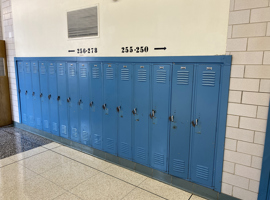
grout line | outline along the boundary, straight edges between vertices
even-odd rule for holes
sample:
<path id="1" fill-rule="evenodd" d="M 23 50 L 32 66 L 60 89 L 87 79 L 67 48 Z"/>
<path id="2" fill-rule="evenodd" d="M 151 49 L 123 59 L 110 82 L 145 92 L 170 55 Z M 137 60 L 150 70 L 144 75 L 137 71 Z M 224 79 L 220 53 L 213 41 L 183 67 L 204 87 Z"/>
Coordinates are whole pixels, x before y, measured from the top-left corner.
<path id="1" fill-rule="evenodd" d="M 188 200 L 190 200 L 192 198 L 193 194 L 192 193 Z"/>

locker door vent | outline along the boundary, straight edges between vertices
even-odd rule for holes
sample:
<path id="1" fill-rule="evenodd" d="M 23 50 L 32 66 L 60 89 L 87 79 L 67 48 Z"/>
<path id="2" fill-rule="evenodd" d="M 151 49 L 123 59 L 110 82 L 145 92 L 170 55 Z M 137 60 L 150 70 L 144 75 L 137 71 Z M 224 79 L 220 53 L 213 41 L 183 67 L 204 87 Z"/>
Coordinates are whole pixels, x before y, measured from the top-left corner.
<path id="1" fill-rule="evenodd" d="M 34 117 L 33 116 L 29 116 L 29 120 L 30 124 L 34 124 Z"/>
<path id="2" fill-rule="evenodd" d="M 107 148 L 110 150 L 114 150 L 114 140 L 110 138 L 107 138 Z"/>
<path id="3" fill-rule="evenodd" d="M 166 70 L 157 70 L 156 81 L 158 83 L 166 83 Z"/>
<path id="4" fill-rule="evenodd" d="M 37 125 L 40 126 L 41 124 L 41 118 L 37 118 L 36 121 L 37 119 Z"/>
<path id="5" fill-rule="evenodd" d="M 70 76 L 75 76 L 75 67 L 74 66 L 70 66 L 69 68 L 69 72 Z"/>
<path id="6" fill-rule="evenodd" d="M 65 125 L 62 125 L 61 128 L 61 133 L 65 135 L 67 135 L 67 129 Z"/>
<path id="7" fill-rule="evenodd" d="M 65 75 L 64 74 L 64 67 L 63 66 L 59 66 L 58 69 L 59 73 L 57 73 L 61 76 Z"/>
<path id="8" fill-rule="evenodd" d="M 53 131 L 57 131 L 57 123 L 53 122 Z"/>
<path id="9" fill-rule="evenodd" d="M 38 67 L 37 66 L 33 66 L 33 73 L 36 73 L 34 74 L 38 73 Z"/>
<path id="10" fill-rule="evenodd" d="M 109 80 L 113 80 L 114 79 L 113 68 L 106 68 L 106 79 Z"/>
<path id="11" fill-rule="evenodd" d="M 138 70 L 138 81 L 141 82 L 146 82 L 147 78 L 147 71 L 142 69 Z"/>
<path id="12" fill-rule="evenodd" d="M 99 145 L 101 144 L 101 136 L 96 134 L 94 134 L 94 144 Z"/>
<path id="13" fill-rule="evenodd" d="M 121 80 L 124 81 L 129 81 L 129 69 L 121 69 Z"/>
<path id="14" fill-rule="evenodd" d="M 179 173 L 184 173 L 185 169 L 185 162 L 182 160 L 174 159 L 173 162 L 173 170 Z"/>
<path id="15" fill-rule="evenodd" d="M 76 138 L 77 136 L 78 138 L 77 128 L 72 128 L 72 136 Z"/>
<path id="16" fill-rule="evenodd" d="M 54 66 L 50 66 L 50 73 L 52 76 L 55 72 Z"/>
<path id="17" fill-rule="evenodd" d="M 44 120 L 44 127 L 48 129 L 49 128 L 49 124 L 48 120 Z"/>
<path id="18" fill-rule="evenodd" d="M 30 66 L 31 65 L 26 65 L 26 73 L 31 73 Z"/>
<path id="19" fill-rule="evenodd" d="M 99 68 L 92 68 L 92 78 L 97 79 L 99 79 Z"/>
<path id="20" fill-rule="evenodd" d="M 189 71 L 177 71 L 177 84 L 180 85 L 188 85 L 189 83 Z"/>
<path id="21" fill-rule="evenodd" d="M 23 72 L 23 67 L 21 63 L 18 63 L 19 67 L 19 71 L 20 73 Z"/>
<path id="22" fill-rule="evenodd" d="M 82 131 L 82 140 L 87 141 L 88 137 L 88 133 L 86 131 Z"/>
<path id="23" fill-rule="evenodd" d="M 129 145 L 126 143 L 122 142 L 121 145 L 120 150 L 122 154 L 128 154 L 129 152 Z"/>
<path id="24" fill-rule="evenodd" d="M 164 162 L 165 164 L 164 159 L 164 155 L 159 153 L 154 153 L 153 160 L 154 158 L 154 164 L 162 166 L 164 166 Z"/>
<path id="25" fill-rule="evenodd" d="M 25 114 L 23 114 L 23 121 L 25 121 L 26 123 L 27 119 L 27 115 Z"/>
<path id="26" fill-rule="evenodd" d="M 41 74 L 46 74 L 46 67 L 45 66 L 41 66 Z"/>
<path id="27" fill-rule="evenodd" d="M 201 179 L 208 180 L 209 174 L 209 168 L 204 166 L 198 165 L 197 164 L 196 171 L 196 176 Z"/>
<path id="28" fill-rule="evenodd" d="M 138 147 L 137 150 L 137 156 L 139 159 L 146 160 L 146 153 L 144 148 L 140 147 Z"/>
<path id="29" fill-rule="evenodd" d="M 82 78 L 86 78 L 87 76 L 87 68 L 85 67 L 81 67 L 80 70 L 80 75 Z"/>
<path id="30" fill-rule="evenodd" d="M 216 73 L 214 72 L 207 71 L 203 71 L 202 85 L 204 86 L 208 86 L 213 87 L 215 86 L 215 79 Z"/>

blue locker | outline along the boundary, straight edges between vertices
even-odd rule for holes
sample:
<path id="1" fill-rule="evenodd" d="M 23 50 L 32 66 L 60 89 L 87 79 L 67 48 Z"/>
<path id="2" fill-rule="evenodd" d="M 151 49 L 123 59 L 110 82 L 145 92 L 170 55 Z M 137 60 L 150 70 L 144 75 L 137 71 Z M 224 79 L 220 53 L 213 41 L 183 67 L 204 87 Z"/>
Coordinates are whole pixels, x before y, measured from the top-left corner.
<path id="1" fill-rule="evenodd" d="M 24 67 L 23 62 L 19 62 L 17 63 L 18 67 L 19 84 L 19 92 L 20 96 L 21 110 L 22 123 L 24 124 L 28 124 L 27 121 L 27 107 L 26 94 L 25 80 Z"/>
<path id="2" fill-rule="evenodd" d="M 132 64 L 119 64 L 118 71 L 119 76 L 118 77 L 118 106 L 117 110 L 118 114 L 118 156 L 131 160 L 132 158 L 132 151 L 131 147 L 132 137 L 132 117 L 133 103 L 132 105 L 133 99 L 133 88 L 132 90 L 133 84 L 133 68 Z"/>
<path id="3" fill-rule="evenodd" d="M 171 84 L 171 65 L 166 64 L 164 65 L 153 65 L 152 93 L 152 110 L 150 114 L 151 122 L 152 122 L 150 134 L 150 143 L 151 149 L 150 156 L 150 162 L 152 167 L 162 171 L 167 171 L 168 163 L 169 127 L 170 106 Z"/>
<path id="4" fill-rule="evenodd" d="M 50 113 L 50 125 L 51 133 L 55 135 L 59 136 L 59 131 L 58 106 L 57 97 L 58 99 L 57 84 L 57 74 L 56 63 L 52 62 L 48 62 L 49 78 L 48 76 L 49 92 L 49 96 L 48 94 Z"/>
<path id="5" fill-rule="evenodd" d="M 60 132 L 60 136 L 66 138 L 70 138 L 69 134 L 69 122 L 68 124 L 69 117 L 68 108 L 68 104 L 67 100 L 69 96 L 68 97 L 68 92 L 67 83 L 68 85 L 67 78 L 67 72 L 66 63 L 64 62 L 60 62 L 58 63 L 57 64 L 57 86 L 58 94 L 57 101 L 58 99 L 59 122 Z"/>
<path id="6" fill-rule="evenodd" d="M 191 180 L 197 183 L 207 186 L 213 186 L 213 177 L 215 154 L 215 145 L 216 131 L 217 119 L 219 96 L 219 91 L 220 69 L 220 65 L 198 65 L 196 71 L 196 78 L 194 98 L 194 114 L 192 124 L 191 159 L 191 170 Z"/>
<path id="7" fill-rule="evenodd" d="M 31 63 L 27 61 L 25 62 L 24 63 L 25 81 L 26 94 L 27 112 L 27 125 L 34 127 L 35 125 L 34 114 L 33 105 L 32 88 L 32 78 L 31 67 Z"/>
<path id="8" fill-rule="evenodd" d="M 103 111 L 103 150 L 109 153 L 116 155 L 117 153 L 117 106 L 118 108 L 117 101 L 117 65 L 115 64 L 104 64 L 104 75 L 103 79 L 104 83 L 103 92 L 104 98 L 103 100 L 104 104 L 102 105 Z"/>
<path id="9" fill-rule="evenodd" d="M 42 130 L 42 119 L 40 95 L 40 86 L 39 75 L 38 62 L 34 61 L 35 62 L 31 62 L 32 80 L 32 89 L 33 89 L 32 93 L 33 99 L 33 108 L 34 112 L 35 128 Z"/>
<path id="10" fill-rule="evenodd" d="M 173 65 L 172 86 L 172 93 L 171 114 L 170 118 L 171 123 L 170 134 L 170 152 L 169 169 L 169 173 L 173 175 L 184 179 L 188 179 L 189 156 L 191 123 L 192 105 L 193 83 L 193 79 L 194 65 L 177 64 Z"/>
<path id="11" fill-rule="evenodd" d="M 102 67 L 100 63 L 91 63 L 90 66 L 91 73 L 90 86 L 90 122 L 92 137 L 92 146 L 97 149 L 102 150 L 102 119 L 103 113 L 102 109 L 103 101 L 103 89 L 102 91 L 103 85 L 103 81 L 102 77 L 103 77 Z"/>
<path id="12" fill-rule="evenodd" d="M 79 85 L 80 95 L 79 100 L 80 114 L 80 127 L 81 143 L 87 145 L 91 145 L 91 141 L 90 122 L 90 105 L 89 107 L 90 99 L 90 88 L 89 69 L 89 63 L 79 63 Z"/>
<path id="13" fill-rule="evenodd" d="M 76 142 L 80 142 L 79 127 L 79 105 L 78 107 L 79 101 L 78 81 L 77 70 L 77 63 L 73 62 L 74 63 L 68 63 L 68 92 L 69 96 L 67 100 L 69 103 L 68 102 L 69 108 L 69 128 L 71 139 L 72 140 Z"/>
<path id="14" fill-rule="evenodd" d="M 49 122 L 50 118 L 49 107 L 49 101 L 48 97 L 49 93 L 48 84 L 48 72 L 47 67 L 45 62 L 40 62 L 39 65 L 40 83 L 40 96 L 41 100 L 42 116 L 42 123 L 43 131 L 49 132 L 50 134 L 50 126 Z"/>
<path id="15" fill-rule="evenodd" d="M 134 108 L 132 112 L 133 114 L 134 128 L 133 151 L 134 161 L 141 164 L 145 165 L 149 165 L 149 114 L 151 110 L 150 91 L 150 76 L 151 74 L 150 65 L 146 64 L 136 64 L 134 68 L 134 94 L 133 92 L 134 98 Z"/>

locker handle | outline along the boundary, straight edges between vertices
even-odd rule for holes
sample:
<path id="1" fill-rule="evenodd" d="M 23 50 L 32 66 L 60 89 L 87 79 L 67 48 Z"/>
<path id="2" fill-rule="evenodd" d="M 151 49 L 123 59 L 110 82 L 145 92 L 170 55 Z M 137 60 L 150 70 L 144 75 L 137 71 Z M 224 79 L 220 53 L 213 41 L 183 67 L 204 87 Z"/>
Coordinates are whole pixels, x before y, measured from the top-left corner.
<path id="1" fill-rule="evenodd" d="M 106 104 L 103 104 L 102 107 L 105 111 L 106 108 Z"/>
<path id="2" fill-rule="evenodd" d="M 44 96 L 42 95 L 44 94 L 40 93 L 40 97 Z"/>
<path id="3" fill-rule="evenodd" d="M 48 99 L 52 98 L 51 97 L 51 93 L 49 96 L 48 94 Z"/>
<path id="4" fill-rule="evenodd" d="M 192 126 L 194 127 L 198 125 L 198 119 L 197 119 L 194 121 L 196 122 L 192 121 Z"/>
<path id="5" fill-rule="evenodd" d="M 169 117 L 169 120 L 172 122 L 174 122 L 174 116 L 173 115 Z"/>
<path id="6" fill-rule="evenodd" d="M 58 102 L 60 100 L 60 96 L 58 96 L 57 99 Z"/>
<path id="7" fill-rule="evenodd" d="M 118 106 L 117 108 L 117 112 L 119 112 L 121 108 L 121 106 Z"/>
<path id="8" fill-rule="evenodd" d="M 35 94 L 35 92 L 33 92 L 32 95 L 33 97 Z"/>
<path id="9" fill-rule="evenodd" d="M 27 95 L 28 91 L 26 89 L 25 95 Z"/>
<path id="10" fill-rule="evenodd" d="M 91 108 L 93 105 L 93 101 L 91 101 L 89 105 L 90 105 Z"/>
<path id="11" fill-rule="evenodd" d="M 195 124 L 197 127 L 198 123 L 198 119 L 195 120 Z"/>
<path id="12" fill-rule="evenodd" d="M 151 114 L 150 112 L 150 118 L 152 119 L 155 115 L 155 110 L 152 110 Z"/>
<path id="13" fill-rule="evenodd" d="M 82 102 L 81 98 L 78 102 L 78 104 L 79 106 Z"/>
<path id="14" fill-rule="evenodd" d="M 135 107 L 132 111 L 132 112 L 134 115 L 137 114 L 137 109 Z"/>
<path id="15" fill-rule="evenodd" d="M 69 97 L 67 100 L 67 102 L 70 102 L 71 98 Z"/>

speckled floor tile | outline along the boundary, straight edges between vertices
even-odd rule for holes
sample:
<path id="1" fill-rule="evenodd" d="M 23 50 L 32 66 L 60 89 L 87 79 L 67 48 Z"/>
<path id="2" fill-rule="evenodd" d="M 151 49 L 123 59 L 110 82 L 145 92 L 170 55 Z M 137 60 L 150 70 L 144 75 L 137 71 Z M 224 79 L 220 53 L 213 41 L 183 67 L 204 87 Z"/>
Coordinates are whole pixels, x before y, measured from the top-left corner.
<path id="1" fill-rule="evenodd" d="M 22 160 L 18 162 L 20 164 L 35 172 L 39 174 L 49 170 L 61 164 L 65 163 L 69 161 L 69 159 L 65 157 L 53 152 L 48 150 L 49 151 L 43 152 L 41 153 L 29 158 L 25 159 Z"/>
<path id="2" fill-rule="evenodd" d="M 1 159 L 0 162 L 0 168 L 15 162 L 15 161 L 9 158 L 3 158 L 5 159 Z"/>
<path id="3" fill-rule="evenodd" d="M 81 198 L 85 200 L 92 199 L 121 199 L 134 189 L 135 189 L 135 186 L 131 185 L 120 180 L 112 177 L 101 172 L 87 180 L 70 191 L 72 193 Z"/>
<path id="4" fill-rule="evenodd" d="M 11 159 L 15 161 L 17 161 L 28 158 L 35 155 L 39 154 L 43 152 L 48 151 L 48 150 L 42 147 L 38 147 L 21 153 L 19 153 L 15 155 L 8 157 Z"/>
<path id="5" fill-rule="evenodd" d="M 192 200 L 208 200 L 206 199 L 195 195 L 191 195 L 193 196 L 189 199 Z"/>
<path id="6" fill-rule="evenodd" d="M 163 183 L 153 179 L 148 178 L 137 187 L 139 187 L 151 192 L 167 199 L 172 200 L 186 200 L 190 198 L 191 194 L 182 190 L 179 189 Z"/>
<path id="7" fill-rule="evenodd" d="M 65 193 L 55 198 L 54 200 L 82 200 L 80 198 L 70 193 Z"/>
<path id="8" fill-rule="evenodd" d="M 124 197 L 123 200 L 144 200 L 142 199 L 149 200 L 164 200 L 164 198 L 162 198 L 156 195 L 146 191 L 139 188 L 135 188 L 137 189 L 132 190 L 129 194 Z M 188 200 L 187 198 L 186 200 Z"/>
<path id="9" fill-rule="evenodd" d="M 54 142 L 52 142 L 48 144 L 41 146 L 47 149 L 52 149 L 62 146 L 61 144 Z"/>
<path id="10" fill-rule="evenodd" d="M 103 172 L 111 175 L 127 182 L 137 186 L 138 185 L 144 181 L 147 177 L 132 171 L 115 165 L 112 165 L 112 166 L 104 170 Z"/>
<path id="11" fill-rule="evenodd" d="M 67 190 L 69 190 L 73 188 L 84 181 L 100 172 L 90 167 L 71 160 L 52 169 L 41 174 L 40 175 L 51 181 L 61 187 Z"/>

